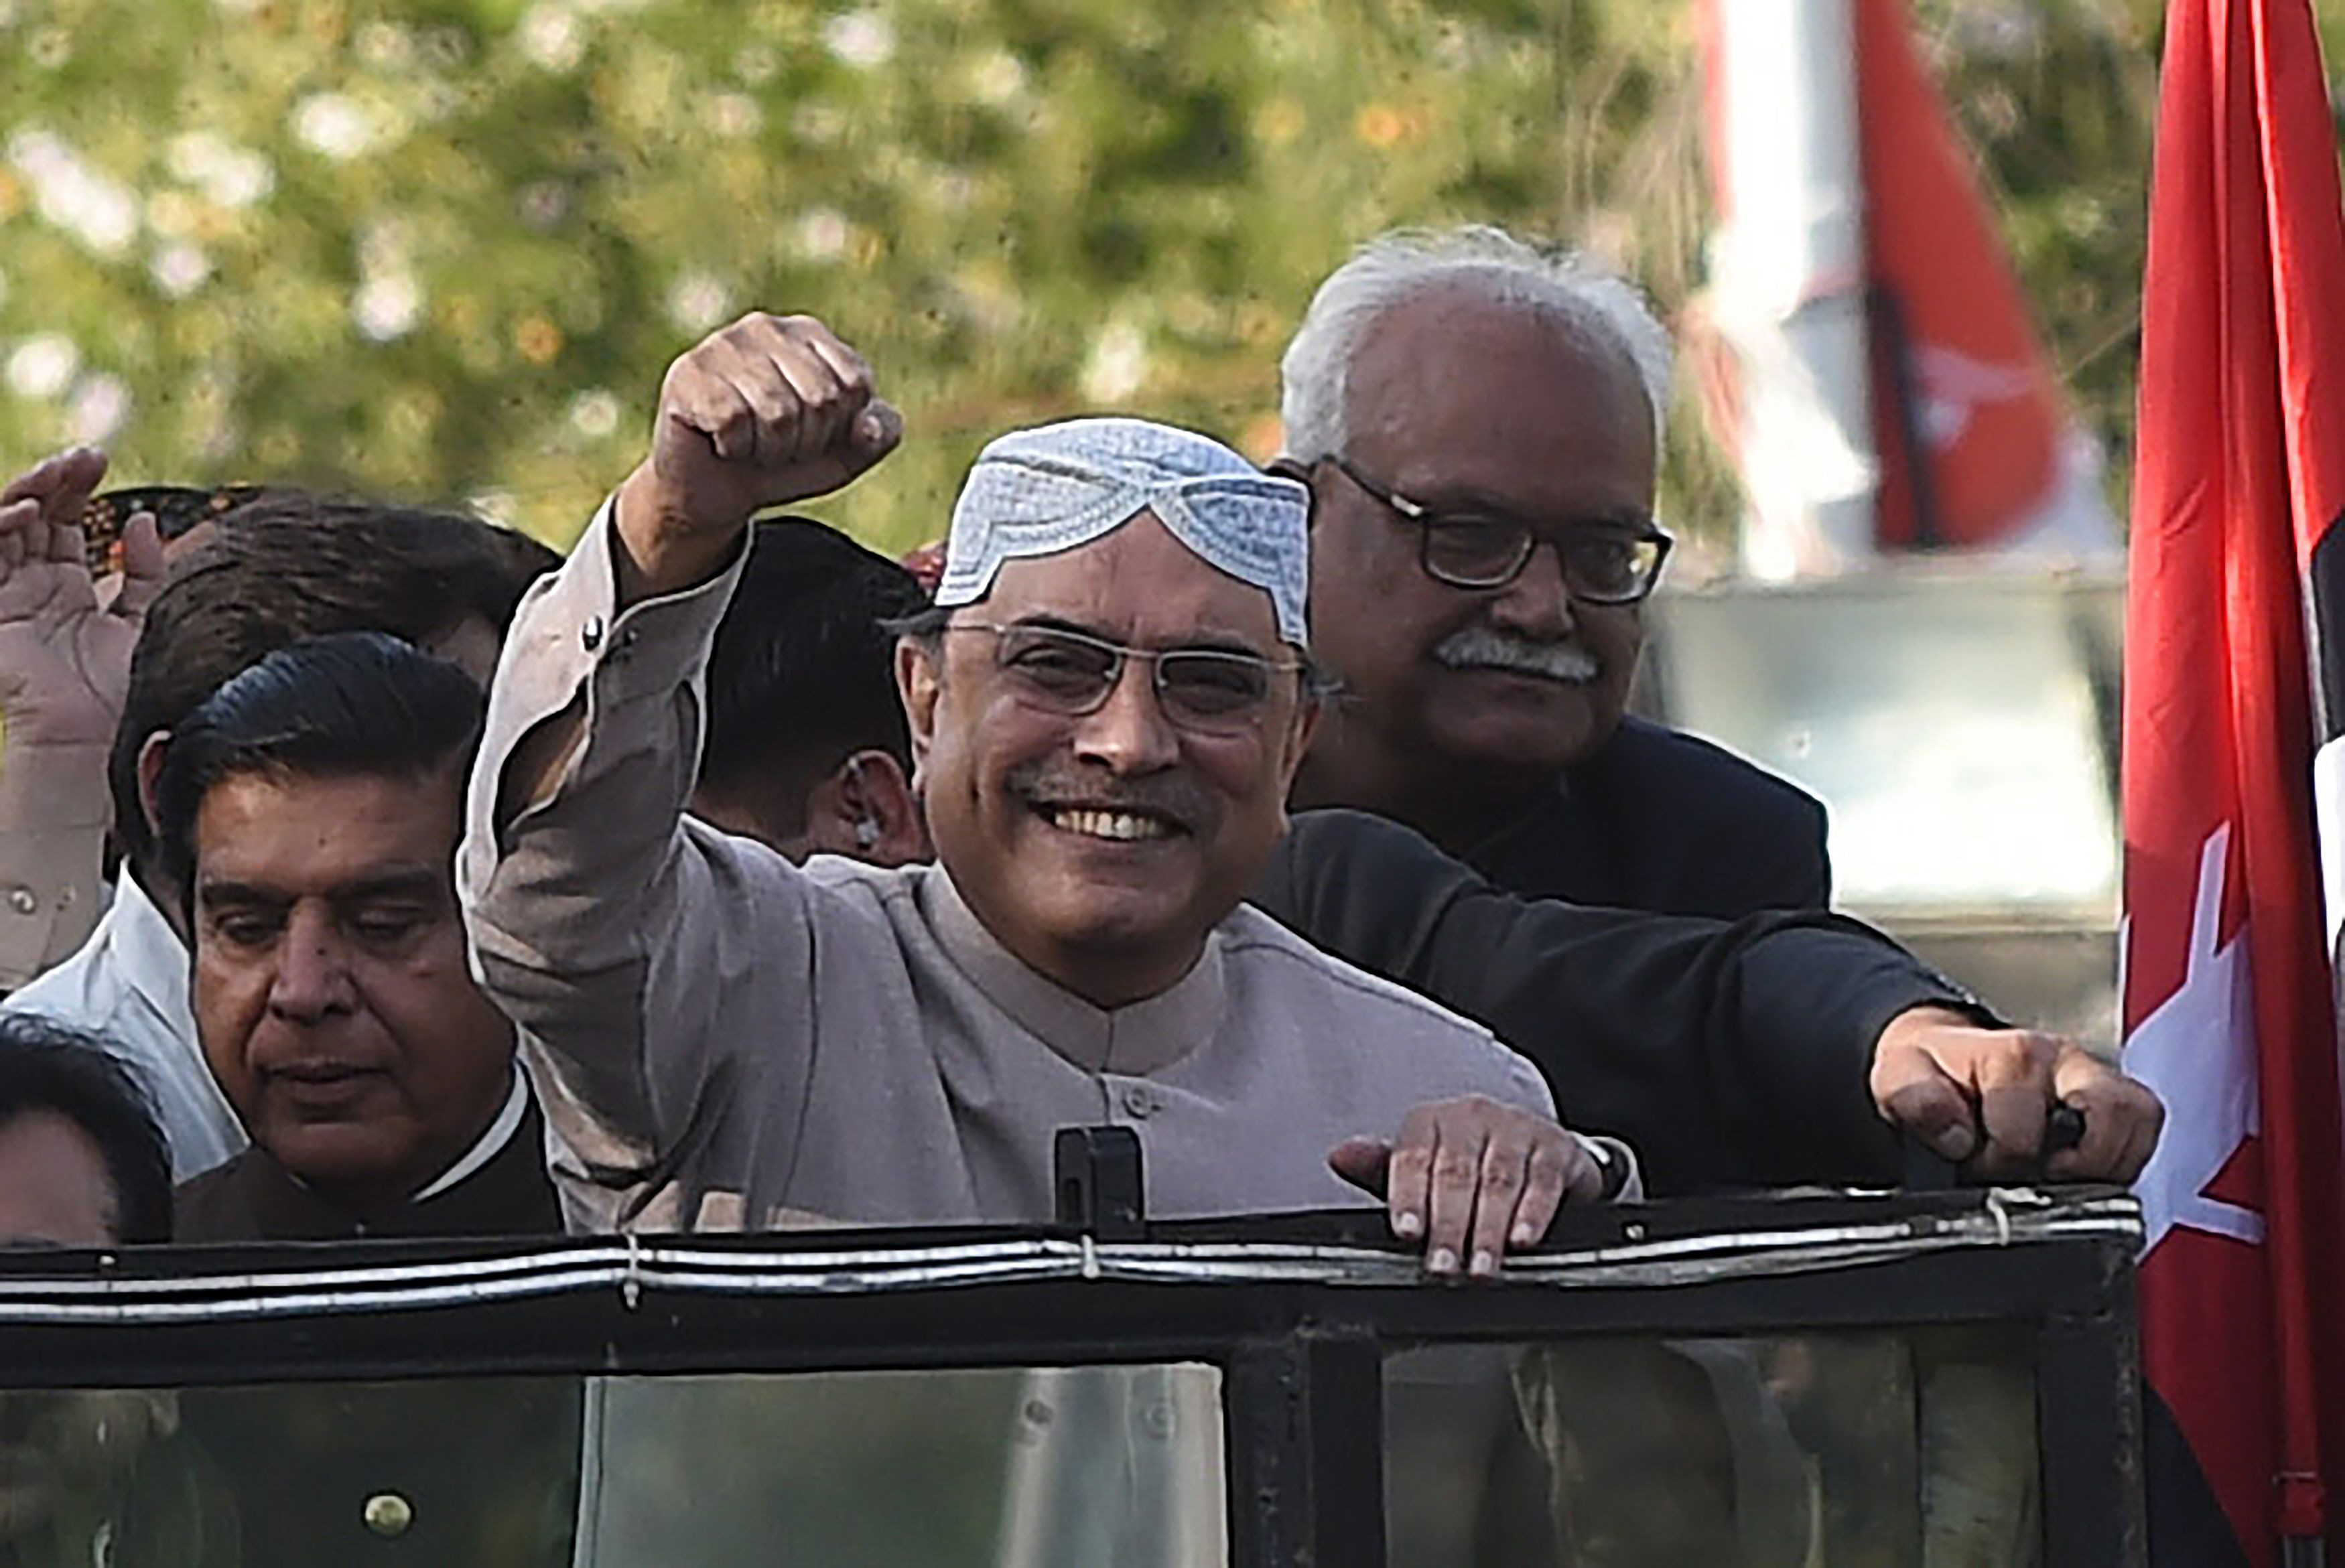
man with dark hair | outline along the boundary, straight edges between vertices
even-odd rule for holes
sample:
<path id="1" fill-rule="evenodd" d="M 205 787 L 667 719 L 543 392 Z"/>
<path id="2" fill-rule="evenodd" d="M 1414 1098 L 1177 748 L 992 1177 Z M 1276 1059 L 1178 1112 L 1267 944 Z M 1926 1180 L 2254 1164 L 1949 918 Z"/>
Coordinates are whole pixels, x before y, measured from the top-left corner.
<path id="1" fill-rule="evenodd" d="M 150 610 L 132 663 L 124 713 L 107 764 L 118 839 L 134 867 L 152 867 L 140 767 L 143 749 L 231 676 L 266 653 L 299 638 L 354 630 L 381 631 L 441 655 L 485 682 L 522 593 L 535 576 L 559 565 L 558 556 L 540 543 L 467 517 L 416 509 L 279 494 L 228 515 L 218 536 L 181 562 Z"/>
<path id="2" fill-rule="evenodd" d="M 182 895 L 193 948 L 192 999 L 206 1059 L 254 1139 L 250 1148 L 178 1189 L 178 1237 L 192 1241 L 559 1233 L 560 1213 L 543 1154 L 543 1127 L 514 1060 L 513 1029 L 472 982 L 452 876 L 464 784 L 482 726 L 482 693 L 464 672 L 380 632 L 348 632 L 296 642 L 263 656 L 179 722 L 152 787 L 158 861 Z M 574 1381 L 505 1379 L 494 1398 L 421 1382 L 269 1401 L 189 1393 L 185 1429 L 220 1464 L 249 1563 L 363 1561 L 379 1546 L 351 1504 L 391 1475 L 440 1560 L 558 1565 L 570 1562 L 582 1403 Z M 419 1453 L 414 1433 L 462 1422 L 469 1442 Z"/>
<path id="3" fill-rule="evenodd" d="M 125 1242 L 160 1242 L 170 1239 L 170 1174 L 168 1150 L 149 1099 L 127 1067 L 96 1037 L 31 1015 L 0 1015 L 0 1247 L 26 1244 L 98 1247 Z"/>
<path id="4" fill-rule="evenodd" d="M 482 692 L 464 672 L 381 633 L 351 632 L 301 642 L 269 654 L 229 681 L 178 725 L 153 788 L 159 862 L 182 895 L 193 945 L 192 999 L 205 1057 L 254 1146 L 179 1189 L 181 1239 L 309 1239 L 369 1234 L 542 1233 L 561 1229 L 535 1114 L 513 1059 L 512 1028 L 471 980 L 452 873 L 463 785 L 481 727 Z"/>
<path id="5" fill-rule="evenodd" d="M 56 1017 L 113 1039 L 154 1087 L 179 1180 L 220 1164 L 245 1144 L 244 1132 L 205 1067 L 187 996 L 188 954 L 178 915 L 185 897 L 157 857 L 144 793 L 163 762 L 165 739 L 218 686 L 266 653 L 303 637 L 355 630 L 385 631 L 448 658 L 485 681 L 506 624 L 529 582 L 558 559 L 536 542 L 460 515 L 270 491 L 218 519 L 209 536 L 173 565 L 169 579 L 145 614 L 105 773 L 126 870 L 107 914 L 80 952 L 8 999 L 7 1007 Z M 52 574 L 85 570 L 56 562 Z"/>
<path id="6" fill-rule="evenodd" d="M 910 739 L 892 677 L 893 623 L 925 608 L 928 596 L 909 572 L 817 521 L 782 517 L 756 523 L 741 584 L 716 628 L 706 673 L 707 733 L 691 811 L 726 831 L 766 843 L 796 862 L 827 852 L 894 866 L 925 859 L 930 851 L 910 782 Z"/>

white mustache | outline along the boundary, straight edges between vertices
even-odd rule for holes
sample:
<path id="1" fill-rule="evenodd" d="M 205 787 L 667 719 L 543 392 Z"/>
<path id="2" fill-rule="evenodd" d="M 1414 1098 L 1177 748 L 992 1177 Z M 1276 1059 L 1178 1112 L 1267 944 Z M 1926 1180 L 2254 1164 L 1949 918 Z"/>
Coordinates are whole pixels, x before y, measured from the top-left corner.
<path id="1" fill-rule="evenodd" d="M 1594 682 L 1602 673 L 1601 661 L 1577 642 L 1535 642 L 1475 623 L 1459 630 L 1436 645 L 1432 655 L 1443 666 L 1454 669 L 1498 669 L 1574 684 Z"/>

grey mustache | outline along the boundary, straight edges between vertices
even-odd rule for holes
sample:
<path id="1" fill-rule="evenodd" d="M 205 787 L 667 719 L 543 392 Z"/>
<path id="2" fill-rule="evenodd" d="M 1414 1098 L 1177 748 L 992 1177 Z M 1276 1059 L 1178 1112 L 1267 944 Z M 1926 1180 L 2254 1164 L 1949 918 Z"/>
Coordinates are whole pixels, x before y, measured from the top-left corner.
<path id="1" fill-rule="evenodd" d="M 1603 671 L 1600 661 L 1577 642 L 1542 642 L 1508 635 L 1478 624 L 1467 626 L 1441 642 L 1434 650 L 1434 659 L 1447 668 L 1492 668 L 1516 672 L 1556 681 L 1578 683 L 1596 680 Z"/>
<path id="2" fill-rule="evenodd" d="M 1107 779 L 1069 770 L 1056 758 L 1040 758 L 1014 767 L 1004 775 L 1004 788 L 1030 804 L 1055 804 L 1079 801 L 1087 808 L 1142 813 L 1163 817 L 1191 831 L 1198 831 L 1213 820 L 1213 804 L 1204 792 L 1185 776 L 1153 779 L 1142 784 Z"/>

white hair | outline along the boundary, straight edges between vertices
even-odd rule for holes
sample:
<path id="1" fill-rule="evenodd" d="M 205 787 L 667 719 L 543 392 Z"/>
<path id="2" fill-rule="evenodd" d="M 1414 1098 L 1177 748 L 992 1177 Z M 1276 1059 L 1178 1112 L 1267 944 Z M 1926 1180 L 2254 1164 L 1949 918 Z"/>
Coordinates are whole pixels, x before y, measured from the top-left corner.
<path id="1" fill-rule="evenodd" d="M 1664 426 L 1670 383 L 1671 343 L 1668 333 L 1636 287 L 1568 249 L 1536 247 L 1495 227 L 1476 225 L 1447 230 L 1405 229 L 1386 233 L 1362 245 L 1319 288 L 1282 360 L 1282 411 L 1286 455 L 1305 462 L 1342 452 L 1346 442 L 1349 372 L 1376 322 L 1385 312 L 1432 286 L 1456 284 L 1478 291 L 1492 303 L 1526 308 L 1621 352 L 1634 367 L 1650 407 L 1658 448 Z"/>

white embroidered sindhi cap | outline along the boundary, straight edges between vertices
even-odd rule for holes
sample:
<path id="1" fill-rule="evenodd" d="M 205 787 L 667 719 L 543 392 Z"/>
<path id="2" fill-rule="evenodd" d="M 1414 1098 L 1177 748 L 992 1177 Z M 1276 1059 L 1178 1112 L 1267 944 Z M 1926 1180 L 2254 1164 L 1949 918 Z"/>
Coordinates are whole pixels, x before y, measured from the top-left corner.
<path id="1" fill-rule="evenodd" d="M 980 454 L 954 507 L 945 565 L 934 602 L 949 608 L 982 600 L 1004 561 L 1070 551 L 1105 535 L 1145 510 L 1189 550 L 1224 573 L 1264 591 L 1272 599 L 1281 639 L 1300 648 L 1306 645 L 1307 491 L 1298 482 L 1264 473 L 1234 450 L 1212 439 L 1175 427 L 1127 418 L 1090 418 L 1011 432 L 990 442 Z"/>

